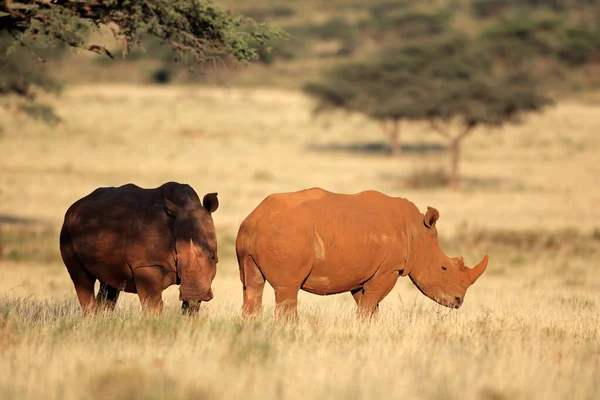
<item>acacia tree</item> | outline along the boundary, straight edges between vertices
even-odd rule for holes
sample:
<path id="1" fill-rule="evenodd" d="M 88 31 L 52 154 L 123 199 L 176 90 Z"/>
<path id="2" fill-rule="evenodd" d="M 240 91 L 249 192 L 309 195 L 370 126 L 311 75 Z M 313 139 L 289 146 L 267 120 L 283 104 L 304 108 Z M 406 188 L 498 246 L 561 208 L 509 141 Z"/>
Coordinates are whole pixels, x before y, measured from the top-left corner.
<path id="1" fill-rule="evenodd" d="M 307 84 L 303 89 L 309 94 L 317 98 L 318 102 L 315 109 L 316 113 L 328 112 L 336 109 L 361 113 L 377 121 L 386 135 L 391 149 L 391 155 L 397 155 L 401 154 L 400 135 L 400 125 L 403 120 L 416 119 L 420 111 L 419 107 L 412 101 L 412 97 L 418 94 L 419 86 L 415 84 L 408 70 L 399 70 L 393 63 L 387 64 L 388 60 L 382 61 L 354 63 L 337 67 L 327 73 L 323 82 Z M 390 86 L 396 89 L 390 92 Z"/>
<path id="2" fill-rule="evenodd" d="M 450 166 L 446 174 L 446 184 L 455 187 L 459 184 L 459 162 L 463 141 L 478 126 L 497 126 L 514 121 L 523 112 L 538 111 L 550 102 L 541 92 L 532 76 L 520 70 L 512 70 L 510 66 L 498 64 L 481 42 L 461 35 L 449 35 L 440 38 L 430 39 L 398 48 L 385 50 L 382 56 L 369 63 L 352 64 L 327 72 L 324 83 L 309 85 L 306 90 L 319 99 L 319 107 L 323 109 L 336 108 L 362 112 L 376 119 L 385 118 L 398 121 L 404 119 L 429 121 L 431 128 L 447 140 L 450 153 Z M 345 70 L 359 72 L 341 74 Z"/>
<path id="3" fill-rule="evenodd" d="M 260 46 L 266 47 L 269 40 L 275 36 L 281 36 L 283 32 L 240 15 L 235 15 L 212 4 L 211 0 L 0 0 L 0 34 L 4 34 L 4 48 L 0 55 L 0 65 L 3 77 L 0 81 L 0 95 L 12 94 L 32 100 L 36 90 L 48 90 L 56 87 L 39 74 L 23 75 L 14 68 L 16 60 L 10 58 L 13 50 L 20 46 L 40 61 L 45 61 L 36 48 L 64 44 L 76 49 L 84 49 L 114 58 L 110 51 L 104 47 L 88 42 L 89 33 L 107 26 L 120 44 L 122 55 L 126 56 L 132 46 L 142 46 L 142 40 L 148 36 L 155 36 L 172 48 L 181 56 L 201 65 L 208 61 L 218 60 L 223 56 L 230 56 L 240 62 L 249 62 L 258 59 Z"/>
<path id="4" fill-rule="evenodd" d="M 450 153 L 450 164 L 446 178 L 449 186 L 455 187 L 459 186 L 459 163 L 463 141 L 478 127 L 498 127 L 506 123 L 517 122 L 523 113 L 540 111 L 543 107 L 551 103 L 550 99 L 543 94 L 534 78 L 520 67 L 516 69 L 509 65 L 497 63 L 484 43 L 462 36 L 458 36 L 448 39 L 443 39 L 424 46 L 425 50 L 414 48 L 405 49 L 400 55 L 408 53 L 413 57 L 417 52 L 423 55 L 418 69 L 419 78 L 427 97 L 418 99 L 423 102 L 424 114 L 420 117 L 429 121 L 432 129 L 447 140 Z"/>
<path id="5" fill-rule="evenodd" d="M 387 107 L 383 100 L 387 98 L 384 84 L 387 79 L 386 72 L 375 65 L 367 63 L 362 64 L 358 63 L 336 68 L 328 74 L 328 78 L 321 83 L 310 83 L 305 86 L 305 91 L 319 99 L 319 103 L 315 109 L 316 114 L 337 109 L 362 113 L 378 121 L 388 138 L 392 155 L 398 155 L 401 151 L 399 140 L 400 121 L 408 117 L 406 113 L 406 107 Z M 404 101 L 400 96 L 395 96 L 396 101 Z M 362 83 L 358 86 L 356 82 Z"/>
<path id="6" fill-rule="evenodd" d="M 319 113 L 336 109 L 361 113 L 379 122 L 388 140 L 392 156 L 401 154 L 401 121 L 420 118 L 421 104 L 412 100 L 421 94 L 422 84 L 416 81 L 415 69 L 419 60 L 410 58 L 409 56 L 399 59 L 385 50 L 381 56 L 369 61 L 354 62 L 336 67 L 326 73 L 322 81 L 307 84 L 303 89 L 319 100 L 315 111 Z M 395 41 L 399 40 L 403 43 L 420 43 L 422 40 L 444 34 L 449 28 L 450 15 L 443 11 L 425 13 L 401 6 L 401 13 L 387 13 L 390 4 L 383 7 L 377 6 L 372 7 L 373 20 L 371 25 L 392 33 Z M 391 5 L 392 10 L 399 5 Z"/>

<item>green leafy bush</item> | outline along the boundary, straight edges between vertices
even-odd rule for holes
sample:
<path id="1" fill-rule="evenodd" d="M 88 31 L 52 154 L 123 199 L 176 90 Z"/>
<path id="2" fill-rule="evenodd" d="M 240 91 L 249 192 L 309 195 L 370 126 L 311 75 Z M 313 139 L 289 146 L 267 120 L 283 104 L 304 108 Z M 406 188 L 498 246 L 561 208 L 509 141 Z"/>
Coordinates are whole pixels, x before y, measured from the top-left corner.
<path id="1" fill-rule="evenodd" d="M 600 27 L 594 29 L 586 27 L 574 27 L 566 30 L 561 37 L 558 53 L 559 58 L 566 63 L 573 65 L 581 65 L 591 61 L 600 61 Z"/>
<path id="2" fill-rule="evenodd" d="M 426 12 L 404 7 L 399 7 L 390 9 L 385 12 L 371 10 L 372 18 L 360 24 L 362 28 L 372 32 L 375 38 L 380 40 L 388 36 L 393 42 L 404 41 L 409 41 L 431 37 L 444 33 L 449 29 L 452 17 L 452 13 L 444 9 L 438 9 L 432 12 Z"/>
<path id="3" fill-rule="evenodd" d="M 151 74 L 152 81 L 159 84 L 165 84 L 169 83 L 172 79 L 172 72 L 168 69 L 164 67 L 162 67 L 155 69 Z"/>
<path id="4" fill-rule="evenodd" d="M 481 18 L 488 18 L 501 16 L 513 10 L 550 10 L 556 12 L 563 12 L 573 10 L 599 6 L 597 0 L 522 0 L 518 1 L 512 0 L 473 0 L 471 7 L 474 15 Z"/>
<path id="5" fill-rule="evenodd" d="M 518 16 L 520 17 L 509 18 L 501 20 L 493 25 L 482 33 L 482 37 L 488 41 L 488 45 L 495 55 L 510 63 L 521 62 L 538 56 L 553 57 L 556 52 L 558 45 L 558 36 L 562 26 L 562 20 L 554 17 L 550 17 Z"/>
<path id="6" fill-rule="evenodd" d="M 369 7 L 369 13 L 373 19 L 380 19 L 384 18 L 387 14 L 396 12 L 403 11 L 410 6 L 410 1 L 408 0 L 402 1 L 395 1 L 375 4 Z"/>
<path id="7" fill-rule="evenodd" d="M 250 18 L 257 20 L 267 20 L 271 18 L 279 18 L 288 17 L 292 16 L 296 14 L 296 10 L 292 7 L 285 5 L 275 5 L 262 8 L 257 7 L 255 8 L 244 9 L 242 13 Z"/>
<path id="8" fill-rule="evenodd" d="M 51 108 L 47 105 L 36 102 L 36 98 L 39 92 L 48 92 L 56 94 L 60 93 L 62 86 L 47 73 L 47 67 L 39 61 L 39 57 L 53 58 L 60 57 L 64 48 L 60 46 L 53 48 L 42 49 L 37 56 L 31 52 L 41 50 L 32 43 L 22 45 L 15 43 L 14 39 L 4 32 L 0 32 L 0 105 L 11 106 L 24 112 L 32 117 L 54 125 L 60 120 L 58 116 L 52 112 Z"/>
<path id="9" fill-rule="evenodd" d="M 335 17 L 321 24 L 315 24 L 299 25 L 285 28 L 292 36 L 290 47 L 295 42 L 305 43 L 311 40 L 337 40 L 340 44 L 340 48 L 338 53 L 343 55 L 353 53 L 360 43 L 360 36 L 356 26 L 350 23 L 343 17 Z"/>

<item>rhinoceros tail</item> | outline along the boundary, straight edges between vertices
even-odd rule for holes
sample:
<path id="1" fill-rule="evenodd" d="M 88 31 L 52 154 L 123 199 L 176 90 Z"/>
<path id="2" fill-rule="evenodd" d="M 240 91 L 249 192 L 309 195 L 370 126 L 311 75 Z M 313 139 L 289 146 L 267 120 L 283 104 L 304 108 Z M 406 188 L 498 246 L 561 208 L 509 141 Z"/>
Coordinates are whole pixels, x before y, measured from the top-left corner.
<path id="1" fill-rule="evenodd" d="M 87 276 L 88 274 L 76 255 L 73 243 L 73 238 L 71 234 L 71 227 L 77 222 L 76 215 L 77 214 L 72 211 L 73 205 L 67 212 L 61 229 L 59 238 L 60 252 L 64 263 L 72 278 L 76 275 L 80 275 L 82 271 Z"/>
<path id="2" fill-rule="evenodd" d="M 236 254 L 238 262 L 241 281 L 245 290 L 252 283 L 264 284 L 264 278 L 260 269 L 252 256 L 251 249 L 251 238 L 249 234 L 245 222 L 240 227 L 236 241 Z"/>
<path id="3" fill-rule="evenodd" d="M 238 262 L 241 283 L 246 289 L 245 272 L 245 265 L 249 262 L 250 254 L 248 235 L 247 228 L 246 230 L 247 221 L 244 221 L 240 226 L 236 240 L 236 254 Z"/>
<path id="4" fill-rule="evenodd" d="M 66 222 L 66 220 L 61 229 L 59 239 L 59 244 L 61 252 L 61 255 L 63 252 L 65 248 L 65 250 L 70 247 L 71 247 L 71 239 Z"/>
<path id="5" fill-rule="evenodd" d="M 249 269 L 257 267 L 252 258 L 250 252 L 249 239 L 248 234 L 245 230 L 242 224 L 236 240 L 236 254 L 238 262 L 240 278 L 245 291 L 247 284 L 246 280 L 247 278 Z"/>
<path id="6" fill-rule="evenodd" d="M 61 230 L 59 239 L 61 256 L 66 267 L 74 283 L 76 283 L 76 277 L 81 274 L 85 271 L 83 267 L 77 258 L 73 246 L 72 239 L 70 234 L 68 225 L 64 224 Z"/>
<path id="7" fill-rule="evenodd" d="M 265 283 L 265 278 L 252 255 L 251 244 L 252 237 L 250 236 L 243 223 L 238 234 L 236 242 L 236 251 L 239 267 L 240 277 L 243 287 L 243 302 L 242 315 L 246 318 L 255 316 L 260 310 L 262 306 L 262 294 Z"/>
<path id="8" fill-rule="evenodd" d="M 243 244 L 244 240 L 244 234 L 240 228 L 236 241 L 236 254 L 238 262 L 240 277 L 240 279 L 245 289 L 245 280 L 244 265 L 245 259 L 249 257 L 247 250 L 245 249 Z"/>

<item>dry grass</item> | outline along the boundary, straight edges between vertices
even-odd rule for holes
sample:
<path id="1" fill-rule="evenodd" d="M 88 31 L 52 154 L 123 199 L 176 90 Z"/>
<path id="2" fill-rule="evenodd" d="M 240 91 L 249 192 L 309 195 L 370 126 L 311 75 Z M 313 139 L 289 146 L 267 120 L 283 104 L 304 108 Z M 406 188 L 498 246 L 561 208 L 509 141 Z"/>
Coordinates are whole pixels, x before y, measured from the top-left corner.
<path id="1" fill-rule="evenodd" d="M 416 190 L 405 182 L 422 168 L 436 169 L 447 161 L 444 151 L 420 151 L 438 140 L 421 125 L 407 126 L 406 143 L 410 149 L 398 160 L 361 150 L 383 138 L 377 127 L 357 117 L 334 116 L 329 124 L 311 119 L 309 101 L 298 94 L 277 91 L 83 86 L 71 89 L 55 105 L 66 122 L 55 130 L 12 115 L 0 115 L 6 130 L 0 138 L 0 224 L 4 258 L 0 260 L 0 354 L 0 392 L 2 399 L 139 399 L 298 398 L 591 399 L 600 394 L 600 273 L 598 269 L 600 192 L 597 182 L 600 118 L 595 105 L 566 101 L 543 115 L 528 117 L 526 124 L 490 133 L 478 132 L 465 143 L 463 190 L 453 192 L 440 189 Z M 299 326 L 285 326 L 272 321 L 273 293 L 267 287 L 265 313 L 259 321 L 244 324 L 240 319 L 241 291 L 232 244 L 240 222 L 268 193 L 316 186 L 347 193 L 375 189 L 412 199 L 422 211 L 428 204 L 441 210 L 439 228 L 449 255 L 463 254 L 470 265 L 487 252 L 492 256 L 488 271 L 469 292 L 461 310 L 443 309 L 419 294 L 407 278 L 402 280 L 383 302 L 380 321 L 369 325 L 356 325 L 351 295 L 324 297 L 301 294 Z M 124 295 L 115 314 L 86 319 L 80 315 L 70 280 L 58 257 L 57 238 L 64 211 L 72 202 L 97 187 L 132 182 L 149 188 L 170 179 L 190 183 L 200 194 L 218 190 L 222 207 L 215 213 L 221 260 L 215 284 L 215 297 L 194 320 L 179 316 L 176 287 L 166 291 L 166 312 L 159 318 L 142 316 L 136 296 Z M 311 150 L 335 145 L 355 152 Z"/>

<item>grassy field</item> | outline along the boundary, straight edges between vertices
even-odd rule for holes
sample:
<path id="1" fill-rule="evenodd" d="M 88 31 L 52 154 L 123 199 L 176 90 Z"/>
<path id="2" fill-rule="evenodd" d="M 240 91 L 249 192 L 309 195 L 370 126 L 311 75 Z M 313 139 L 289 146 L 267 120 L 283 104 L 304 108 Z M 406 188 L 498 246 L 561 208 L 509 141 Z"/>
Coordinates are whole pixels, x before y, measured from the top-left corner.
<path id="1" fill-rule="evenodd" d="M 524 124 L 490 132 L 478 131 L 466 141 L 462 167 L 463 185 L 458 192 L 439 188 L 417 189 L 410 183 L 447 164 L 447 151 L 426 126 L 414 124 L 403 126 L 404 153 L 397 160 L 384 155 L 383 136 L 377 126 L 355 115 L 313 119 L 309 100 L 298 93 L 261 89 L 107 86 L 73 86 L 54 104 L 64 123 L 53 129 L 0 109 L 0 178 L 0 398 L 5 399 L 148 399 L 295 398 L 536 399 L 596 399 L 600 393 L 600 196 L 598 155 L 600 151 L 598 100 L 565 101 L 541 115 L 526 117 Z M 441 212 L 438 228 L 448 255 L 463 255 L 470 266 L 479 261 L 484 253 L 491 255 L 488 270 L 470 290 L 460 310 L 442 308 L 420 294 L 406 277 L 381 304 L 380 321 L 367 325 L 355 322 L 353 300 L 349 294 L 326 297 L 300 294 L 300 325 L 288 326 L 273 322 L 273 292 L 267 285 L 264 314 L 257 322 L 245 323 L 240 318 L 242 296 L 233 246 L 239 223 L 267 194 L 316 186 L 350 194 L 371 188 L 410 199 L 422 210 L 434 205 Z M 194 320 L 180 316 L 176 286 L 167 290 L 165 313 L 159 318 L 143 316 L 136 296 L 124 294 L 114 314 L 85 319 L 80 315 L 73 288 L 58 251 L 58 233 L 66 207 L 97 187 L 131 182 L 151 188 L 168 180 L 190 183 L 200 195 L 217 190 L 222 205 L 214 215 L 219 241 L 219 270 L 214 283 L 215 297 Z"/>

